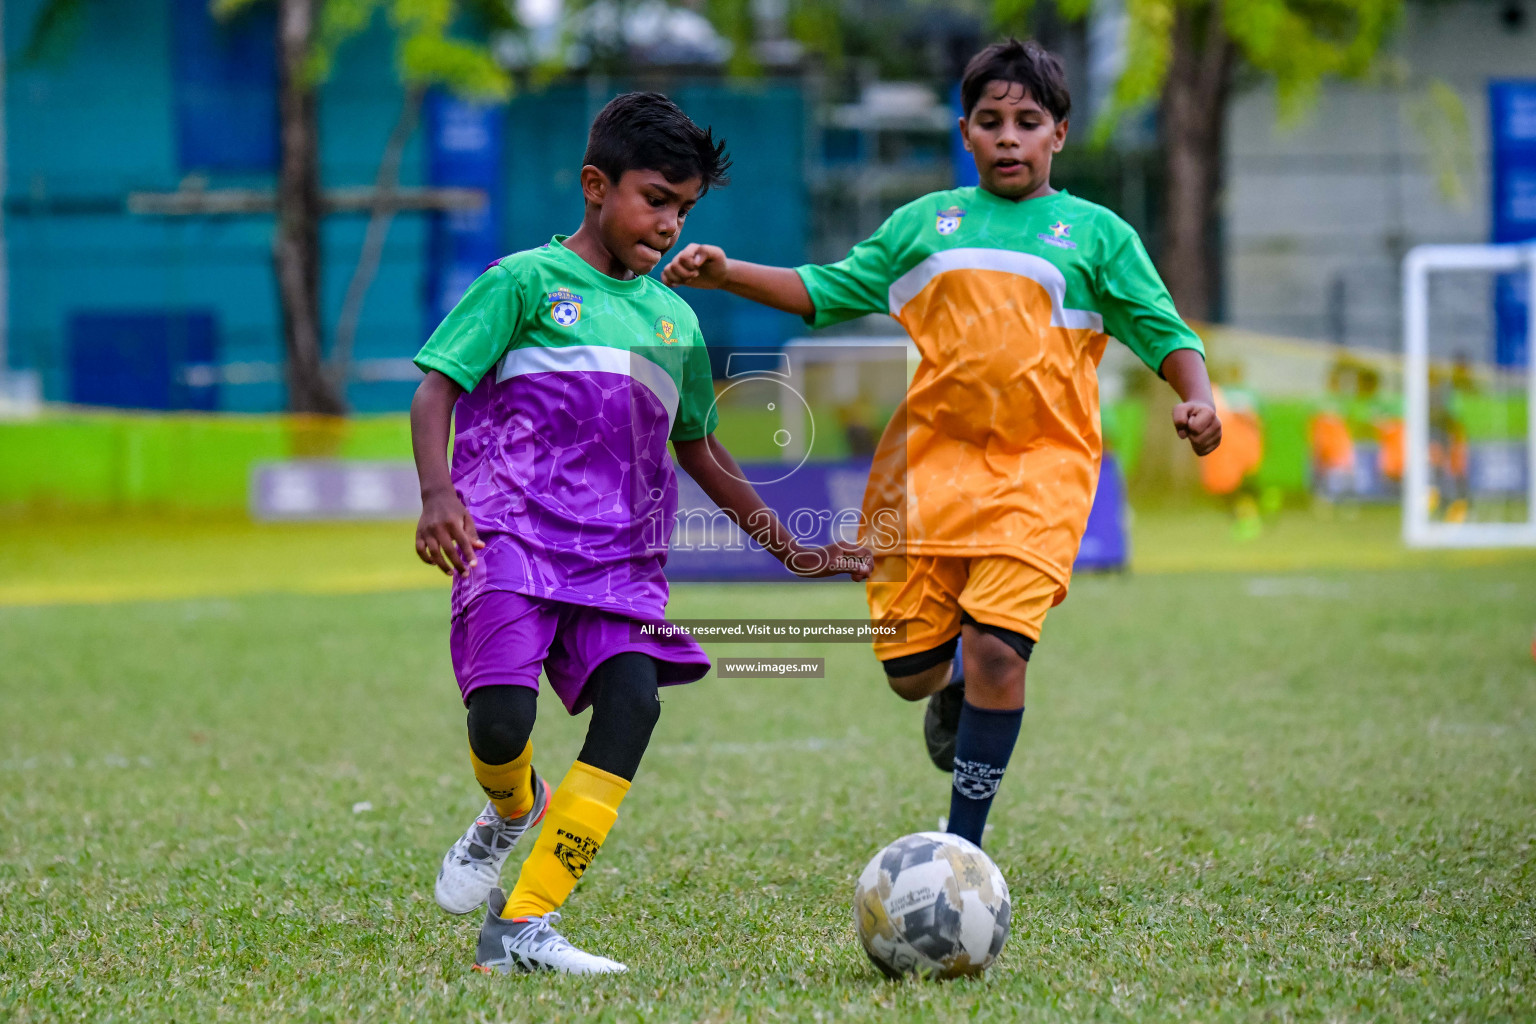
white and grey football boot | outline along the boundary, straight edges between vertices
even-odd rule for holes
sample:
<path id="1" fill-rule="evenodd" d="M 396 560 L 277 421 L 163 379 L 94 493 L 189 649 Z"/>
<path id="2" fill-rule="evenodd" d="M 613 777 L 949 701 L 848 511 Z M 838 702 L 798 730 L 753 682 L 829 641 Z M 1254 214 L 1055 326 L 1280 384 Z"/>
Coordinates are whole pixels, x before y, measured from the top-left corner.
<path id="1" fill-rule="evenodd" d="M 435 898 L 440 907 L 451 914 L 467 914 L 481 906 L 498 882 L 502 867 L 518 840 L 544 817 L 550 798 L 550 786 L 533 770 L 534 803 L 528 812 L 518 818 L 504 818 L 498 815 L 493 803 L 488 802 L 484 810 L 444 856 L 435 884 Z"/>
<path id="2" fill-rule="evenodd" d="M 500 917 L 506 903 L 506 895 L 499 889 L 493 888 L 486 900 L 487 918 L 479 933 L 474 971 L 503 974 L 549 972 L 583 975 L 625 973 L 628 967 L 613 960 L 574 948 L 553 926 L 561 919 L 558 911 L 538 916 L 507 919 Z"/>

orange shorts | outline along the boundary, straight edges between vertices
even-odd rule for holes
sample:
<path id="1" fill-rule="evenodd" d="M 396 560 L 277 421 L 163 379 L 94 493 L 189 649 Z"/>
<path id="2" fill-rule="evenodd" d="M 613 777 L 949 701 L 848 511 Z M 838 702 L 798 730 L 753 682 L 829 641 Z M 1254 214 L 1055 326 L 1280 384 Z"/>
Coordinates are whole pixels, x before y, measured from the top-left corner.
<path id="1" fill-rule="evenodd" d="M 962 611 L 981 623 L 1011 630 L 1038 641 L 1047 611 L 1065 597 L 1065 587 L 1029 563 L 1006 556 L 957 557 L 912 555 L 877 556 L 866 591 L 872 622 L 906 621 L 904 640 L 874 642 L 876 657 L 883 661 L 932 650 L 959 634 Z"/>

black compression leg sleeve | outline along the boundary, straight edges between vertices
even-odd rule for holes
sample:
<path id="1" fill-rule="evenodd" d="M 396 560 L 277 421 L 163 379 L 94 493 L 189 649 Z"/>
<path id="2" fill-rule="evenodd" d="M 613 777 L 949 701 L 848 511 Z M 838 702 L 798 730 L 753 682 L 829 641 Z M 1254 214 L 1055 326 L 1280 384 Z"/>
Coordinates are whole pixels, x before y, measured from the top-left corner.
<path id="1" fill-rule="evenodd" d="M 594 688 L 591 718 L 584 746 L 577 758 L 580 762 L 630 781 L 634 778 L 660 713 L 656 663 L 650 656 L 636 652 L 626 652 L 603 662 L 593 673 L 588 685 Z"/>
<path id="2" fill-rule="evenodd" d="M 515 760 L 525 749 L 535 722 L 538 692 L 529 687 L 517 685 L 480 686 L 469 694 L 467 724 L 471 749 L 479 760 L 488 765 L 503 765 Z"/>

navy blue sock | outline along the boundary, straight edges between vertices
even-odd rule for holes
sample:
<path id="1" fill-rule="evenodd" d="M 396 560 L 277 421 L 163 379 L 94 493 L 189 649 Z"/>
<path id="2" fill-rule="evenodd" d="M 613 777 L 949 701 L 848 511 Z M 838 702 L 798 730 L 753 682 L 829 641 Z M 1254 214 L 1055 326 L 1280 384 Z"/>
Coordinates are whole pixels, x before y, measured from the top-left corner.
<path id="1" fill-rule="evenodd" d="M 980 846 L 989 810 L 1019 734 L 1024 710 L 993 710 L 977 708 L 967 701 L 962 708 L 956 745 L 948 831 Z"/>
<path id="2" fill-rule="evenodd" d="M 963 651 L 961 638 L 957 637 L 955 652 L 951 664 L 951 675 L 949 685 L 964 685 Z"/>

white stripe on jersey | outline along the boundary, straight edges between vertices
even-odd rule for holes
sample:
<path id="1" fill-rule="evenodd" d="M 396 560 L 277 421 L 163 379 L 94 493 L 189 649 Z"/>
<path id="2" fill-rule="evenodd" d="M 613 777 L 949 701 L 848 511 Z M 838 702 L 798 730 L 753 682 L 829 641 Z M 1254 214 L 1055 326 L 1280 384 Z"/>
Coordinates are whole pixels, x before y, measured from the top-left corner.
<path id="1" fill-rule="evenodd" d="M 578 345 L 557 347 L 529 346 L 509 350 L 496 367 L 496 382 L 500 383 L 514 377 L 539 373 L 610 373 L 628 376 L 651 391 L 666 409 L 669 431 L 674 422 L 680 399 L 676 383 L 663 367 L 639 354 L 620 348 Z"/>
<path id="2" fill-rule="evenodd" d="M 1103 332 L 1103 318 L 1098 312 L 1064 308 L 1066 282 L 1061 270 L 1049 261 L 1037 256 L 1012 250 L 984 248 L 955 248 L 934 253 L 892 283 L 888 292 L 888 304 L 892 316 L 899 316 L 901 310 L 937 277 L 950 271 L 971 270 L 993 270 L 1026 277 L 1042 286 L 1049 296 L 1052 308 L 1051 326 Z"/>

